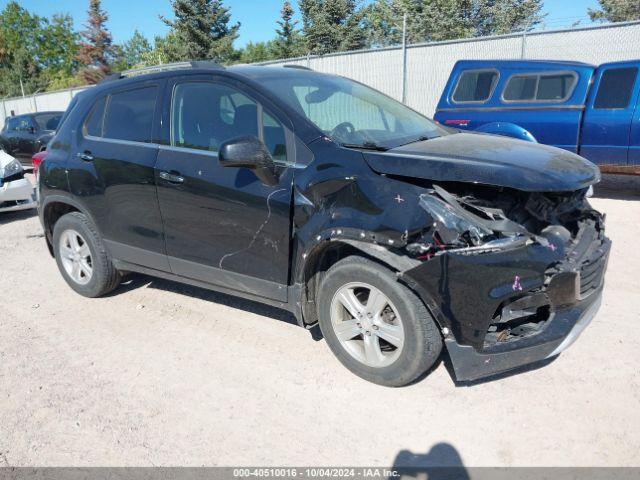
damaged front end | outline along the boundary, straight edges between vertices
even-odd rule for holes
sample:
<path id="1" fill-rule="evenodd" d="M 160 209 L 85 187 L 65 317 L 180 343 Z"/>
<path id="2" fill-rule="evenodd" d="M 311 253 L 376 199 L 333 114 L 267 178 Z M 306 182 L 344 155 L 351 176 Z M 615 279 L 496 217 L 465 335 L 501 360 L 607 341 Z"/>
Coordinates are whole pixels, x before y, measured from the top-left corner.
<path id="1" fill-rule="evenodd" d="M 543 193 L 452 182 L 430 185 L 419 198 L 419 205 L 433 218 L 430 225 L 407 240 L 406 253 L 422 263 L 400 274 L 402 279 L 421 295 L 439 321 L 458 380 L 473 380 L 557 355 L 573 341 L 594 315 L 599 305 L 610 244 L 604 233 L 604 217 L 588 205 L 588 187 L 574 192 Z"/>

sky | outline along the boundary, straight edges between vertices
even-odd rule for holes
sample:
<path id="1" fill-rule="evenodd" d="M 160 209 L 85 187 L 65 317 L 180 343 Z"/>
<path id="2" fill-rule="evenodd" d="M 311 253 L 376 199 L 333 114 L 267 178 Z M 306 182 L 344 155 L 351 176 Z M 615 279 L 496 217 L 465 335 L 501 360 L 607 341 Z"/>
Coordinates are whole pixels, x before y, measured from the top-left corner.
<path id="1" fill-rule="evenodd" d="M 103 0 L 103 7 L 109 14 L 108 26 L 116 43 L 121 43 L 129 39 L 136 28 L 149 38 L 166 33 L 167 28 L 159 18 L 159 14 L 171 18 L 171 9 L 169 0 Z M 283 0 L 227 0 L 223 3 L 230 8 L 233 22 L 241 22 L 240 35 L 235 47 L 243 47 L 248 42 L 267 41 L 273 37 Z M 597 0 L 544 0 L 544 10 L 547 14 L 546 27 L 552 29 L 567 27 L 580 20 L 582 26 L 590 23 L 587 13 L 589 7 L 593 8 L 597 6 Z M 57 12 L 71 13 L 76 30 L 82 30 L 82 26 L 85 22 L 88 0 L 18 0 L 19 4 L 33 13 L 48 17 Z M 4 8 L 10 0 L 0 0 L 0 8 Z M 366 4 L 372 0 L 365 0 Z"/>

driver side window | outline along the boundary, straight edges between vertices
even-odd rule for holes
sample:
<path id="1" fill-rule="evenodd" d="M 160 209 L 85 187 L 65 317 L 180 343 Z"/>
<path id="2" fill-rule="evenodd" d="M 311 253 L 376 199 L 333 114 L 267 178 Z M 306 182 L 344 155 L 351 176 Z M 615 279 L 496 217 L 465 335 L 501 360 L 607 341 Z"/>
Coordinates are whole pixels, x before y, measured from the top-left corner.
<path id="1" fill-rule="evenodd" d="M 241 92 L 227 85 L 205 82 L 189 82 L 176 85 L 172 98 L 171 142 L 173 146 L 217 152 L 224 142 L 241 136 L 253 136 L 263 141 L 275 161 L 286 161 L 287 156 L 284 126 L 276 119 L 265 111 L 253 100 Z"/>

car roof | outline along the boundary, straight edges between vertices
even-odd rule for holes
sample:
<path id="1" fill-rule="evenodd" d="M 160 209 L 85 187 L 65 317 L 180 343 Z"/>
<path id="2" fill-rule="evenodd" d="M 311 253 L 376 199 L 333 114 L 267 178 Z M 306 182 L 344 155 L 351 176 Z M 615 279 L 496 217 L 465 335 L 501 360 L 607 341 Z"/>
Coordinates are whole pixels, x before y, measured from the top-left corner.
<path id="1" fill-rule="evenodd" d="M 223 67 L 211 62 L 192 62 L 190 67 L 188 61 L 180 64 L 174 64 L 178 68 L 170 68 L 170 64 L 113 74 L 107 77 L 97 84 L 96 88 L 91 89 L 96 93 L 113 87 L 155 80 L 182 75 L 189 75 L 213 73 L 224 76 L 233 77 L 239 77 L 259 83 L 260 79 L 273 78 L 283 78 L 297 76 L 305 72 L 311 75 L 330 75 L 318 72 L 299 65 L 270 66 L 258 65 L 235 65 L 228 67 Z"/>

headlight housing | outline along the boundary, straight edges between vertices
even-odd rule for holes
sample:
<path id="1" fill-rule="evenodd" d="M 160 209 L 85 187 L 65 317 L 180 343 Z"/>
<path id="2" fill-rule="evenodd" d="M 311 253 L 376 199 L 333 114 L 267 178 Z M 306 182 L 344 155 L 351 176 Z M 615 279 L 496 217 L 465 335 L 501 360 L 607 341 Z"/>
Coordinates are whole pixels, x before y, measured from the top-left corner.
<path id="1" fill-rule="evenodd" d="M 21 164 L 17 159 L 13 159 L 13 160 L 4 166 L 0 166 L 0 179 L 5 179 L 19 174 L 23 172 L 23 168 Z"/>
<path id="2" fill-rule="evenodd" d="M 430 194 L 424 194 L 420 196 L 419 204 L 439 222 L 443 227 L 457 235 L 463 233 L 468 232 L 475 245 L 482 243 L 484 237 L 492 235 L 492 231 L 472 221 L 456 212 L 452 206 L 440 199 Z"/>

